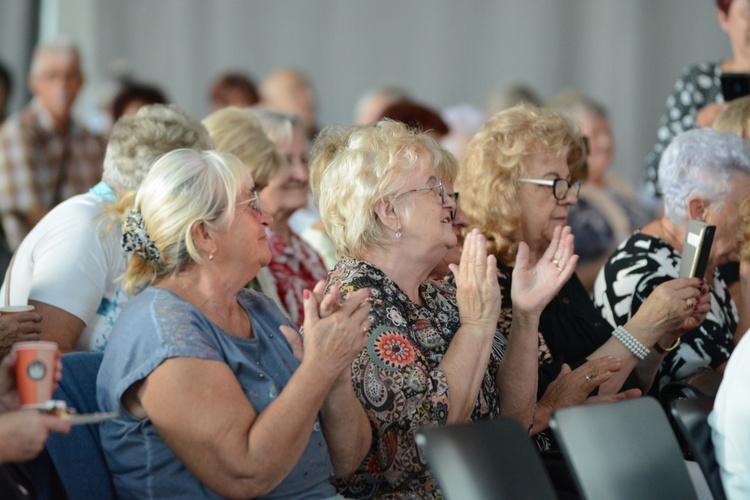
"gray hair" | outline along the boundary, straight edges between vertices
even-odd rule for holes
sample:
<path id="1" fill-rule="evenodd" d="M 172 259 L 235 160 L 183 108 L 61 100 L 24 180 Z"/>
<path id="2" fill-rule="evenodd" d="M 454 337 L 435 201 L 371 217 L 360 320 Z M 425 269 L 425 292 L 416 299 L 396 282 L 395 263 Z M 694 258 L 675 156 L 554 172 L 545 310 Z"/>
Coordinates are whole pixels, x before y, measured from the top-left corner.
<path id="1" fill-rule="evenodd" d="M 684 132 L 676 136 L 662 154 L 658 176 L 663 195 L 665 216 L 671 223 L 682 225 L 688 218 L 687 200 L 691 196 L 699 196 L 714 205 L 715 211 L 720 209 L 726 196 L 731 190 L 732 177 L 738 173 L 750 174 L 750 143 L 730 133 L 719 132 L 709 128 L 700 128 Z"/>
<path id="2" fill-rule="evenodd" d="M 70 39 L 61 37 L 50 41 L 41 43 L 36 46 L 34 50 L 30 71 L 30 75 L 38 75 L 42 70 L 42 66 L 41 62 L 42 56 L 47 54 L 59 57 L 73 59 L 79 64 L 80 71 L 80 53 L 78 47 Z"/>
<path id="3" fill-rule="evenodd" d="M 305 129 L 301 118 L 298 114 L 274 111 L 258 106 L 254 106 L 246 109 L 250 114 L 258 119 L 265 134 L 275 144 L 278 149 L 288 144 L 292 139 L 294 129 L 296 129 L 305 137 Z"/>
<path id="4" fill-rule="evenodd" d="M 164 154 L 173 150 L 184 148 L 203 150 L 213 149 L 212 143 L 207 131 L 199 121 L 173 105 L 154 104 L 142 107 L 135 116 L 123 116 L 114 125 L 107 147 L 103 165 L 103 180 L 120 194 L 137 189 L 155 160 Z"/>

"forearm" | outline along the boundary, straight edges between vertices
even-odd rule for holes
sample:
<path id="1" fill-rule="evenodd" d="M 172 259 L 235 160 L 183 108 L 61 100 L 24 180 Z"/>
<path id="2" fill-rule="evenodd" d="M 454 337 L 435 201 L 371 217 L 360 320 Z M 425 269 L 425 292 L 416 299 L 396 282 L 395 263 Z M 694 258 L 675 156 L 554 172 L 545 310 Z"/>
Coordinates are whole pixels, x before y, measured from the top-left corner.
<path id="1" fill-rule="evenodd" d="M 334 470 L 335 477 L 342 477 L 352 474 L 359 465 L 371 446 L 372 438 L 372 433 L 368 418 L 361 404 L 354 393 L 351 378 L 351 371 L 348 367 L 331 390 L 321 409 L 321 421 Z"/>
<path id="2" fill-rule="evenodd" d="M 447 424 L 464 423 L 468 421 L 474 409 L 482 382 L 489 365 L 489 360 L 494 334 L 494 329 L 472 325 L 462 325 L 456 333 L 439 367 L 445 374 L 449 389 L 449 408 Z"/>
<path id="3" fill-rule="evenodd" d="M 626 379 L 641 361 L 624 345 L 619 340 L 614 337 L 610 337 L 604 344 L 587 357 L 588 361 L 608 356 L 616 358 L 622 361 L 622 368 L 618 371 L 613 373 L 610 379 L 602 383 L 599 387 L 598 394 L 603 395 L 611 395 L 619 392 Z"/>
<path id="4" fill-rule="evenodd" d="M 139 391 L 141 404 L 165 442 L 200 481 L 222 496 L 244 498 L 266 494 L 278 485 L 296 466 L 310 441 L 316 418 L 335 378 L 311 362 L 301 364 L 275 399 L 259 413 L 255 411 L 230 369 L 222 363 L 181 358 L 167 360 L 146 379 Z M 210 369 L 205 363 L 216 363 Z"/>
<path id="5" fill-rule="evenodd" d="M 519 420 L 525 429 L 530 426 L 534 417 L 534 409 L 536 402 L 539 363 L 538 358 L 539 345 L 538 336 L 538 326 L 539 320 L 537 316 L 521 314 L 514 310 L 508 345 L 498 375 L 498 387 L 501 402 L 500 407 L 502 416 Z"/>

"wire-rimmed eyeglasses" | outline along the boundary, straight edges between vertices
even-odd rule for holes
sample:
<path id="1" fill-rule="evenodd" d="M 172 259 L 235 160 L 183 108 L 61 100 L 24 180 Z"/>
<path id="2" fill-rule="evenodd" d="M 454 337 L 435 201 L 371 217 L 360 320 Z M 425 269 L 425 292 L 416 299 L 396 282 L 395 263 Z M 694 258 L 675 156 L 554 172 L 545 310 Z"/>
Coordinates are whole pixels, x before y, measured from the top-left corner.
<path id="1" fill-rule="evenodd" d="M 247 204 L 249 204 L 250 208 L 258 214 L 262 214 L 262 209 L 261 204 L 257 190 L 252 190 L 252 197 L 246 200 L 236 203 L 235 207 Z"/>

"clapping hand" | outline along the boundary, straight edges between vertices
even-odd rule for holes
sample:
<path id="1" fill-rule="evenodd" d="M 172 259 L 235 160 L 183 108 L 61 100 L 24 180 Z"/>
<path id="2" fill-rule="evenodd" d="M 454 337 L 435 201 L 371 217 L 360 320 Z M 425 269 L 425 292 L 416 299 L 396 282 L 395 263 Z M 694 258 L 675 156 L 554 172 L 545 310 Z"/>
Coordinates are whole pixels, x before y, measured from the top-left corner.
<path id="1" fill-rule="evenodd" d="M 519 243 L 512 279 L 511 296 L 514 308 L 535 315 L 540 315 L 544 308 L 570 278 L 574 271 L 579 257 L 574 254 L 574 238 L 568 225 L 564 228 L 556 227 L 553 234 L 553 238 L 543 256 L 536 264 L 532 265 L 529 259 L 529 247 L 523 242 Z"/>
<path id="2" fill-rule="evenodd" d="M 465 238 L 461 255 L 460 265 L 450 264 L 449 267 L 455 278 L 460 319 L 462 325 L 478 325 L 495 331 L 501 307 L 501 294 L 497 276 L 497 267 L 496 258 L 492 255 L 487 255 L 486 239 L 478 229 L 474 229 Z"/>
<path id="3" fill-rule="evenodd" d="M 301 338 L 295 329 L 282 325 L 280 329 L 292 347 L 295 356 L 300 362 L 309 356 L 325 366 L 330 366 L 330 373 L 338 374 L 349 367 L 354 358 L 366 347 L 370 325 L 368 317 L 371 306 L 369 300 L 369 289 L 364 288 L 348 294 L 343 301 L 339 300 L 340 285 L 335 285 L 324 295 L 325 283 L 321 280 L 312 291 L 305 291 L 304 298 L 305 318 L 303 328 L 304 334 Z"/>

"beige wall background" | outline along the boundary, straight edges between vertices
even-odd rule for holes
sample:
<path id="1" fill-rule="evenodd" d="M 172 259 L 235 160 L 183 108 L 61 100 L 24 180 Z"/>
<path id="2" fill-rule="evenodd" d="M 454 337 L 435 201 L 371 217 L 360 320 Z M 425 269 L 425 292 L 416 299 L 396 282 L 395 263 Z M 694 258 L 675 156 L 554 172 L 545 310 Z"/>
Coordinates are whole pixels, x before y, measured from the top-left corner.
<path id="1" fill-rule="evenodd" d="M 460 102 L 482 106 L 491 90 L 524 81 L 546 98 L 565 88 L 575 88 L 601 102 L 609 109 L 618 146 L 615 170 L 635 182 L 640 182 L 643 159 L 652 146 L 664 103 L 683 67 L 696 61 L 721 59 L 730 55 L 728 41 L 716 23 L 714 2 L 705 0 L 211 0 L 0 0 L 0 58 L 12 66 L 18 84 L 13 106 L 21 106 L 26 97 L 20 91 L 28 64 L 29 42 L 36 28 L 42 38 L 65 33 L 82 46 L 88 85 L 78 104 L 78 114 L 95 123 L 96 104 L 107 88 L 114 68 L 129 68 L 133 77 L 164 87 L 172 101 L 202 118 L 208 111 L 207 87 L 214 75 L 231 67 L 246 71 L 258 80 L 278 66 L 295 66 L 307 72 L 317 89 L 321 124 L 350 123 L 355 102 L 365 90 L 377 84 L 394 83 L 407 89 L 419 100 L 440 109 Z M 33 23 L 37 6 L 42 15 L 41 26 Z"/>

